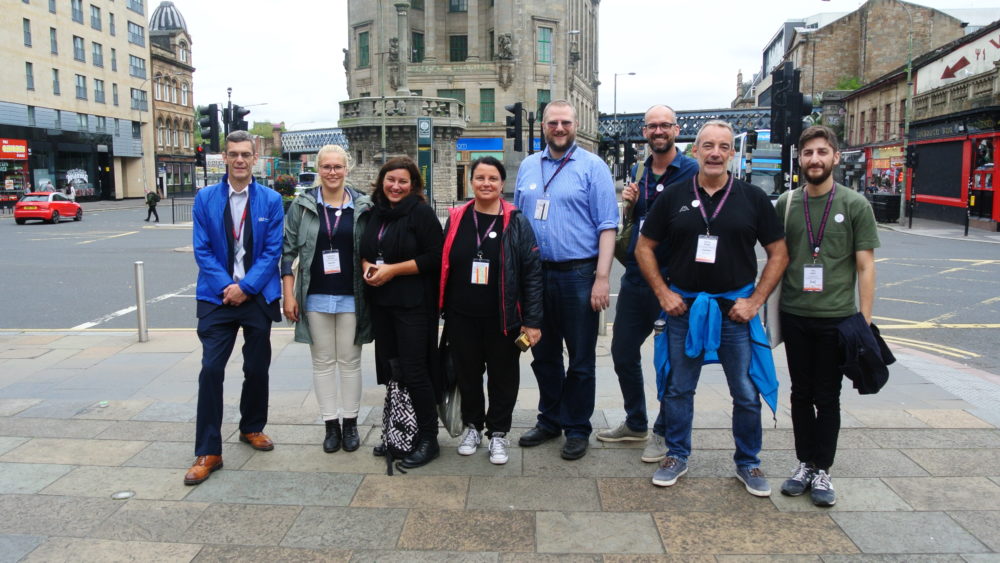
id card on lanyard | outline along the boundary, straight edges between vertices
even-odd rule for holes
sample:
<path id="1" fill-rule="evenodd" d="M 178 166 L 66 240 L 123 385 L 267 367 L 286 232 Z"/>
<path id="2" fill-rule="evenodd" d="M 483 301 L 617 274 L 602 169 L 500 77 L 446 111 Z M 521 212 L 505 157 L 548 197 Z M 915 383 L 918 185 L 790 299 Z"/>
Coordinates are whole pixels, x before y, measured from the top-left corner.
<path id="1" fill-rule="evenodd" d="M 320 203 L 324 211 L 325 223 L 330 249 L 322 251 L 322 257 L 324 273 L 328 275 L 341 273 L 342 270 L 340 261 L 339 250 L 335 249 L 333 245 L 333 239 L 339 225 L 347 199 L 347 193 L 345 189 L 340 207 L 336 208 L 335 215 L 336 218 L 332 226 L 330 224 L 329 209 L 324 203 Z"/>
<path id="2" fill-rule="evenodd" d="M 474 285 L 484 285 L 488 284 L 489 276 L 490 260 L 484 257 L 481 247 L 485 237 L 480 235 L 479 230 L 478 216 L 476 210 L 472 209 L 474 227 L 476 239 L 476 257 L 473 259 L 471 272 L 470 283 Z M 498 218 L 502 216 L 503 209 L 501 204 L 501 213 L 493 219 L 487 228 L 487 233 L 486 237 L 493 239 L 498 235 L 492 230 Z"/>
<path id="3" fill-rule="evenodd" d="M 384 236 L 388 223 L 383 223 L 380 228 L 377 235 L 377 256 L 375 262 L 376 266 L 381 266 L 385 264 L 381 246 L 381 242 Z"/>
<path id="4" fill-rule="evenodd" d="M 693 192 L 695 198 L 692 202 L 691 205 L 699 210 L 706 227 L 706 234 L 699 235 L 696 250 L 695 261 L 699 263 L 715 264 L 719 240 L 717 236 L 711 235 L 711 225 L 720 213 L 726 202 L 732 190 L 733 178 L 731 174 L 724 189 L 725 192 L 715 209 L 711 217 L 708 216 L 704 205 L 698 192 L 697 175 L 692 178 Z"/>
<path id="5" fill-rule="evenodd" d="M 825 206 L 818 233 L 814 234 L 810 215 L 807 190 L 803 188 L 803 204 L 807 234 L 814 263 L 803 266 L 803 292 L 823 292 L 823 265 L 817 262 L 819 255 L 836 189 L 836 182 L 831 189 Z"/>
<path id="6" fill-rule="evenodd" d="M 544 181 L 544 160 L 540 158 L 541 175 L 543 182 L 543 195 L 536 203 L 534 214 L 534 220 L 547 221 L 550 208 L 550 201 L 547 192 L 548 187 L 568 162 L 576 148 L 575 143 L 563 157 L 552 176 L 546 181 Z"/>

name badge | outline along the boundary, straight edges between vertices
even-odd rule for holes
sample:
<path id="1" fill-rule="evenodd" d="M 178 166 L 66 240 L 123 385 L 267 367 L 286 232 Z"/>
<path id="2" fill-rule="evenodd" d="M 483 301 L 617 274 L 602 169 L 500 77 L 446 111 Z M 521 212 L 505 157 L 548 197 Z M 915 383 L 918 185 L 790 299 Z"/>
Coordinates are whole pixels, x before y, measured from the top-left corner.
<path id="1" fill-rule="evenodd" d="M 380 267 L 384 265 L 385 262 L 384 259 L 380 256 L 376 258 L 375 264 Z"/>
<path id="2" fill-rule="evenodd" d="M 548 199 L 540 199 L 536 202 L 536 206 L 534 214 L 534 219 L 543 221 L 547 220 L 549 210 L 549 206 L 550 202 Z"/>
<path id="3" fill-rule="evenodd" d="M 331 274 L 337 274 L 341 272 L 341 266 L 339 254 L 339 250 L 325 250 L 322 254 L 324 273 L 328 275 Z"/>
<path id="4" fill-rule="evenodd" d="M 472 263 L 471 280 L 470 280 L 473 285 L 486 285 L 488 282 L 490 260 L 484 259 L 474 259 Z"/>
<path id="5" fill-rule="evenodd" d="M 823 292 L 823 266 L 820 264 L 813 264 L 811 265 L 805 265 L 803 272 L 803 290 L 806 292 Z"/>
<path id="6" fill-rule="evenodd" d="M 696 262 L 714 264 L 716 260 L 716 254 L 718 243 L 718 237 L 710 235 L 699 235 L 695 258 Z"/>

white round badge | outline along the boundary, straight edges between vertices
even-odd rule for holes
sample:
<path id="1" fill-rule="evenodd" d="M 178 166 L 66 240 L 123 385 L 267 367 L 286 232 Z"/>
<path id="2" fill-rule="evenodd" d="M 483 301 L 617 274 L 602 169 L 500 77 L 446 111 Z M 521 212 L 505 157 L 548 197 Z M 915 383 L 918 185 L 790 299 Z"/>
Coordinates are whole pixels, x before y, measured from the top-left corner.
<path id="1" fill-rule="evenodd" d="M 837 213 L 834 217 L 835 222 L 839 223 L 843 222 L 845 218 L 843 214 Z"/>
<path id="2" fill-rule="evenodd" d="M 656 187 L 656 191 L 658 192 L 662 192 L 664 190 L 664 186 L 662 184 L 658 184 Z"/>
<path id="3" fill-rule="evenodd" d="M 701 204 L 700 200 L 696 200 L 698 199 L 691 201 L 691 203 L 692 207 L 698 208 Z"/>
<path id="4" fill-rule="evenodd" d="M 342 215 L 342 211 L 339 209 L 335 211 L 335 216 L 340 217 Z"/>
<path id="5" fill-rule="evenodd" d="M 537 184 L 533 183 L 529 185 L 529 190 L 534 190 L 537 188 Z"/>
<path id="6" fill-rule="evenodd" d="M 495 231 L 491 231 L 490 233 L 489 231 L 488 237 L 492 239 L 497 237 L 497 233 Z"/>

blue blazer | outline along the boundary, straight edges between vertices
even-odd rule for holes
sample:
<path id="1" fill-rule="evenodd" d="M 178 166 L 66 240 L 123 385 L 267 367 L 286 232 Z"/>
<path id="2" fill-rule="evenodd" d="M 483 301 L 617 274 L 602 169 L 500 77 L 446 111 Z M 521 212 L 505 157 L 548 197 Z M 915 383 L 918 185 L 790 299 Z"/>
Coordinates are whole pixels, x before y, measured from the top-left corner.
<path id="1" fill-rule="evenodd" d="M 224 176 L 220 183 L 203 188 L 197 193 L 193 213 L 193 244 L 195 259 L 199 267 L 196 294 L 196 299 L 218 305 L 222 305 L 222 294 L 225 287 L 233 283 L 229 268 L 229 239 L 232 235 L 227 232 L 227 221 L 225 217 L 228 201 L 228 176 Z M 282 251 L 284 213 L 281 195 L 275 191 L 259 184 L 253 179 L 248 187 L 249 193 L 249 208 L 247 220 L 251 228 L 253 264 L 238 285 L 247 296 L 261 296 L 269 304 L 280 298 L 281 290 L 279 264 Z"/>

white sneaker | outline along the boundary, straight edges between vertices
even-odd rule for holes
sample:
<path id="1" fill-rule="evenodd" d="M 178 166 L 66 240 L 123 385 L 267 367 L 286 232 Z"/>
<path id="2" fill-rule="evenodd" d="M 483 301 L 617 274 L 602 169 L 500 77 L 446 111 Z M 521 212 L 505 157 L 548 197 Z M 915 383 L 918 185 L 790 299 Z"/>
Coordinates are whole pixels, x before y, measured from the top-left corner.
<path id="1" fill-rule="evenodd" d="M 506 464 L 509 458 L 508 454 L 509 442 L 504 433 L 494 432 L 489 442 L 490 461 L 492 464 L 499 465 Z"/>
<path id="2" fill-rule="evenodd" d="M 466 427 L 466 430 L 462 437 L 457 450 L 459 454 L 464 456 L 473 455 L 477 450 L 478 445 L 481 443 L 481 436 L 475 427 L 470 425 Z"/>

